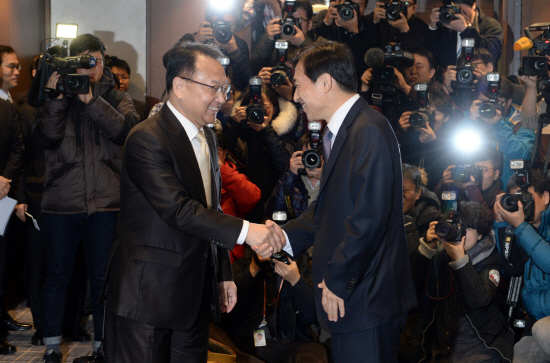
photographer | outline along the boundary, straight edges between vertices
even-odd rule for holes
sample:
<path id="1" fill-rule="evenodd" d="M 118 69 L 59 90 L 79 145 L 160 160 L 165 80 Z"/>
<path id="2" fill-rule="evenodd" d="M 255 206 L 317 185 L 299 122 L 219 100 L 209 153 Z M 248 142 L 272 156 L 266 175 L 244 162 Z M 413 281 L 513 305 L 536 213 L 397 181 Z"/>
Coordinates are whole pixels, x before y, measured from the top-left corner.
<path id="1" fill-rule="evenodd" d="M 265 211 L 267 216 L 271 216 L 274 211 L 285 211 L 290 218 L 297 218 L 317 197 L 319 190 L 322 166 L 322 160 L 320 166 L 314 169 L 305 168 L 302 161 L 302 156 L 305 151 L 313 149 L 310 142 L 312 136 L 308 131 L 300 140 L 297 145 L 297 150 L 291 156 L 288 169 L 279 180 L 276 185 L 265 205 Z M 317 149 L 322 155 L 322 144 Z M 290 211 L 287 201 L 290 201 Z"/>
<path id="2" fill-rule="evenodd" d="M 524 126 L 529 129 L 537 129 L 538 123 L 539 115 L 546 112 L 547 108 L 547 105 L 545 97 L 548 92 L 546 88 L 543 91 L 542 98 L 538 102 L 538 95 L 539 91 L 537 87 L 537 76 L 524 76 L 526 75 L 518 77 L 525 85 L 526 89 L 525 96 L 521 104 L 522 116 L 521 121 Z M 550 55 L 544 55 L 547 59 L 547 63 L 550 63 Z M 548 76 L 550 76 L 550 71 L 548 71 Z"/>
<path id="3" fill-rule="evenodd" d="M 494 300 L 500 279 L 500 271 L 502 266 L 492 231 L 492 215 L 477 202 L 460 203 L 459 219 L 449 223 L 457 229 L 458 235 L 449 236 L 448 240 L 438 236 L 435 231 L 440 233 L 444 228 L 437 228 L 438 222 L 432 222 L 425 238 L 420 238 L 420 245 L 417 250 L 410 258 L 417 291 L 424 291 L 419 297 L 421 306 L 410 314 L 402 338 L 400 355 L 403 360 L 408 362 L 429 361 L 486 362 L 511 361 L 512 355 L 513 334 Z"/>
<path id="4" fill-rule="evenodd" d="M 197 32 L 193 35 L 187 34 L 183 38 L 193 39 L 199 43 L 215 43 L 230 60 L 230 64 L 234 73 L 233 86 L 242 91 L 247 87 L 251 72 L 248 64 L 250 52 L 246 41 L 235 35 L 237 24 L 237 16 L 235 12 L 230 11 L 223 14 L 216 14 L 215 11 L 207 11 L 206 18 L 208 20 L 201 23 Z M 223 43 L 217 40 L 211 22 L 219 21 L 223 21 L 229 24 L 232 35 L 227 43 Z"/>
<path id="5" fill-rule="evenodd" d="M 414 49 L 425 48 L 424 41 L 425 34 L 428 30 L 428 25 L 422 20 L 414 15 L 417 8 L 417 0 L 397 0 L 398 5 L 406 9 L 406 13 L 399 11 L 399 19 L 393 20 L 387 19 L 387 2 L 377 2 L 373 13 L 366 16 L 366 23 L 372 38 L 379 40 L 378 44 L 372 45 L 376 47 L 384 46 L 392 42 L 401 44 L 404 50 L 412 51 Z M 392 5 L 396 2 L 392 0 Z"/>
<path id="6" fill-rule="evenodd" d="M 535 138 L 534 130 L 525 129 L 521 122 L 521 112 L 520 108 L 512 103 L 513 91 L 511 82 L 507 79 L 501 79 L 500 84 L 500 93 L 497 98 L 498 103 L 496 108 L 495 117 L 489 118 L 480 116 L 480 104 L 484 101 L 489 100 L 488 91 L 484 90 L 479 94 L 479 98 L 473 102 L 470 108 L 470 118 L 478 122 L 483 121 L 485 126 L 489 129 L 499 149 L 503 155 L 503 161 L 502 180 L 508 180 L 512 174 L 510 167 L 510 160 L 515 159 L 530 160 Z M 484 85 L 481 89 L 485 89 Z"/>
<path id="7" fill-rule="evenodd" d="M 104 306 L 98 302 L 110 250 L 115 238 L 116 224 L 120 201 L 120 172 L 122 160 L 122 146 L 129 131 L 139 120 L 129 95 L 113 89 L 114 84 L 111 72 L 103 67 L 105 47 L 100 39 L 90 34 L 83 34 L 74 39 L 70 47 L 71 56 L 89 55 L 95 57 L 97 61 L 94 67 L 89 69 L 77 68 L 76 73 L 90 76 L 89 93 L 70 97 L 61 93 L 55 98 L 48 98 L 33 127 L 33 137 L 46 152 L 45 188 L 42 200 L 43 223 L 47 246 L 48 265 L 47 277 L 43 292 L 44 342 L 47 346 L 44 362 L 62 362 L 59 348 L 66 290 L 72 273 L 77 246 L 82 238 L 86 256 L 88 275 L 92 290 L 95 337 L 92 346 L 95 354 L 99 354 L 102 339 Z M 55 71 L 48 80 L 47 88 L 55 89 L 60 75 Z"/>
<path id="8" fill-rule="evenodd" d="M 274 90 L 278 93 L 278 95 L 286 100 L 294 103 L 293 99 L 294 89 L 294 81 L 292 76 L 288 77 L 286 74 L 284 82 L 285 83 L 276 85 L 272 84 L 271 79 L 276 69 L 276 66 L 279 71 L 281 66 L 287 69 L 285 72 L 292 72 L 292 60 L 300 50 L 300 48 L 290 47 L 286 50 L 286 56 L 283 63 L 276 59 L 275 58 L 269 67 L 262 67 L 257 76 L 261 77 L 264 84 L 271 85 Z M 300 129 L 296 131 L 301 131 L 301 127 Z M 295 103 L 296 106 L 300 105 Z M 297 141 L 298 137 L 295 141 Z"/>
<path id="9" fill-rule="evenodd" d="M 254 210 L 247 215 L 247 219 L 254 221 L 262 221 L 264 217 L 264 204 L 275 186 L 277 181 L 283 173 L 294 148 L 293 144 L 289 139 L 291 130 L 297 125 L 297 109 L 292 103 L 278 96 L 276 92 L 266 84 L 262 84 L 261 91 L 260 106 L 266 107 L 266 114 L 263 123 L 257 124 L 247 120 L 247 105 L 251 104 L 253 100 L 250 90 L 246 91 L 234 104 L 233 115 L 229 120 L 223 131 L 227 138 L 231 155 L 235 158 L 238 169 L 249 178 L 251 182 L 258 186 L 262 193 L 262 197 Z"/>
<path id="10" fill-rule="evenodd" d="M 111 71 L 113 75 L 120 82 L 120 86 L 116 89 L 127 93 L 130 85 L 130 79 L 131 71 L 129 65 L 125 60 L 116 57 L 112 57 L 107 65 Z M 148 113 L 147 106 L 145 102 L 132 99 L 136 111 L 140 117 L 140 121 L 144 120 L 148 117 Z"/>
<path id="11" fill-rule="evenodd" d="M 309 0 L 297 0 L 295 3 L 295 13 L 289 14 L 283 14 L 283 19 L 288 15 L 292 16 L 299 21 L 298 26 L 294 25 L 296 33 L 292 36 L 282 35 L 282 30 L 281 19 L 277 18 L 271 20 L 268 24 L 265 32 L 261 37 L 252 54 L 250 60 L 250 67 L 253 74 L 257 74 L 265 66 L 274 64 L 278 61 L 277 52 L 275 48 L 275 41 L 278 37 L 289 42 L 289 51 L 293 48 L 300 49 L 310 44 L 313 40 L 309 36 L 312 26 L 313 9 Z M 288 57 L 289 60 L 293 59 Z"/>
<path id="12" fill-rule="evenodd" d="M 354 59 L 357 75 L 361 75 L 367 69 L 364 58 L 365 52 L 376 45 L 376 40 L 369 31 L 366 20 L 364 16 L 367 0 L 350 0 L 351 6 L 358 7 L 359 11 L 353 10 L 354 17 L 345 21 L 341 19 L 337 6 L 342 4 L 345 0 L 337 0 L 334 2 L 330 2 L 329 9 L 321 11 L 317 14 L 313 20 L 315 34 L 326 39 L 336 41 L 347 45 L 351 51 Z"/>
<path id="13" fill-rule="evenodd" d="M 514 212 L 506 211 L 501 204 L 501 194 L 495 206 L 494 211 L 496 219 L 494 225 L 495 232 L 509 224 L 514 227 L 515 240 L 519 246 L 529 257 L 524 268 L 524 286 L 521 292 L 523 306 L 529 317 L 527 321 L 525 335 L 514 347 L 514 362 L 531 362 L 536 357 L 538 361 L 542 361 L 541 353 L 550 360 L 548 325 L 548 316 L 550 316 L 550 306 L 547 302 L 550 291 L 550 280 L 547 276 L 550 272 L 550 211 L 548 207 L 550 200 L 550 186 L 540 171 L 531 171 L 530 176 L 531 184 L 527 189 L 533 198 L 534 206 L 533 221 L 525 222 L 524 205 L 518 200 L 518 210 Z M 510 181 L 510 193 L 516 192 L 520 188 L 515 185 L 515 174 Z M 532 336 L 528 333 L 532 325 Z"/>
<path id="14" fill-rule="evenodd" d="M 441 12 L 439 8 L 433 8 L 430 17 L 429 29 L 426 35 L 426 47 L 434 54 L 437 59 L 441 69 L 446 69 L 450 65 L 456 65 L 458 57 L 461 53 L 462 49 L 461 44 L 462 39 L 473 38 L 477 48 L 482 48 L 487 49 L 494 58 L 497 63 L 500 58 L 504 39 L 503 35 L 503 31 L 498 21 L 485 15 L 477 5 L 476 0 L 455 0 L 453 3 L 459 8 L 449 23 L 445 24 L 441 24 L 440 17 Z"/>

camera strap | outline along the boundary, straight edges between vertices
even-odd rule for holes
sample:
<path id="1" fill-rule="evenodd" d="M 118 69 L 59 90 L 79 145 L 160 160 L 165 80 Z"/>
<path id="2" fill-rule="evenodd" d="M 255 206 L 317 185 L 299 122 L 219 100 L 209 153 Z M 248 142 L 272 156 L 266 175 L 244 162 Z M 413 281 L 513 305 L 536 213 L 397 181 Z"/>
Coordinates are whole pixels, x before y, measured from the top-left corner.
<path id="1" fill-rule="evenodd" d="M 288 209 L 290 219 L 294 219 L 296 218 L 296 214 L 294 209 L 292 205 L 292 202 L 289 189 L 285 186 L 283 188 L 284 192 L 284 196 L 286 207 L 287 205 L 287 211 Z"/>
<path id="2" fill-rule="evenodd" d="M 509 225 L 504 228 L 504 257 L 510 266 L 514 265 L 510 262 L 510 258 L 511 246 L 515 239 L 514 228 Z"/>

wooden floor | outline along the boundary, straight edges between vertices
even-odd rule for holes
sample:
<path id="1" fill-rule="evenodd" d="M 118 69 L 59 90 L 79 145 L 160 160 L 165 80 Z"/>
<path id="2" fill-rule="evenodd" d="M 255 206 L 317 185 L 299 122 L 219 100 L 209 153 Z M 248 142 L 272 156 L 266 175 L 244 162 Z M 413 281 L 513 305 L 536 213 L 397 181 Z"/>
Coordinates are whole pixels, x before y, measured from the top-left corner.
<path id="1" fill-rule="evenodd" d="M 8 339 L 9 343 L 17 347 L 17 352 L 14 354 L 4 355 L 0 355 L 0 362 L 14 362 L 29 363 L 42 362 L 42 357 L 45 350 L 45 346 L 35 346 L 31 345 L 31 338 L 36 330 L 32 329 L 24 332 L 10 332 Z M 63 362 L 71 363 L 77 357 L 88 355 L 91 353 L 91 342 L 76 342 L 68 341 L 61 344 L 61 350 L 63 354 Z M 19 322 L 24 323 L 32 323 L 32 318 L 30 310 L 27 306 L 26 301 L 14 309 L 9 312 L 12 317 Z M 86 325 L 86 329 L 93 335 L 93 322 L 92 315 Z"/>

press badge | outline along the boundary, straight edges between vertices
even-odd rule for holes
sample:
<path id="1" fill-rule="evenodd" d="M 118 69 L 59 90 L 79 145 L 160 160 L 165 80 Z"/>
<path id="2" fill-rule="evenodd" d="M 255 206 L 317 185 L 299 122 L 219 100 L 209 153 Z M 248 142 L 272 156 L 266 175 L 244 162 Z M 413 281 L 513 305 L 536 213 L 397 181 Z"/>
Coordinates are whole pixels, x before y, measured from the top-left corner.
<path id="1" fill-rule="evenodd" d="M 264 346 L 266 346 L 265 330 L 258 330 L 253 332 L 254 341 L 255 347 Z"/>

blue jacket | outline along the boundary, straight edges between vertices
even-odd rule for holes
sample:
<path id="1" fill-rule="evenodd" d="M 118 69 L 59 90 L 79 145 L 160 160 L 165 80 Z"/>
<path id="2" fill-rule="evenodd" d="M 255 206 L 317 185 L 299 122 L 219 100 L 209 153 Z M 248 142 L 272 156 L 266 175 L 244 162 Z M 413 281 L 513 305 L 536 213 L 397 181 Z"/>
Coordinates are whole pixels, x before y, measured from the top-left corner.
<path id="1" fill-rule="evenodd" d="M 300 176 L 295 174 L 289 169 L 288 169 L 279 180 L 277 184 L 265 205 L 265 212 L 267 216 L 271 216 L 274 211 L 284 211 L 288 214 L 289 213 L 285 198 L 285 188 L 287 188 L 296 217 L 300 216 L 307 207 L 308 205 L 308 192 Z"/>
<path id="2" fill-rule="evenodd" d="M 524 308 L 530 315 L 534 316 L 537 320 L 550 315 L 550 276 L 546 277 L 550 272 L 550 206 L 546 210 L 541 213 L 541 224 L 537 231 L 533 226 L 526 222 L 524 222 L 515 229 L 516 240 L 524 251 L 529 255 L 529 259 L 525 265 L 524 270 L 524 286 L 522 290 L 522 299 Z M 506 226 L 508 222 L 494 222 L 495 230 Z"/>

